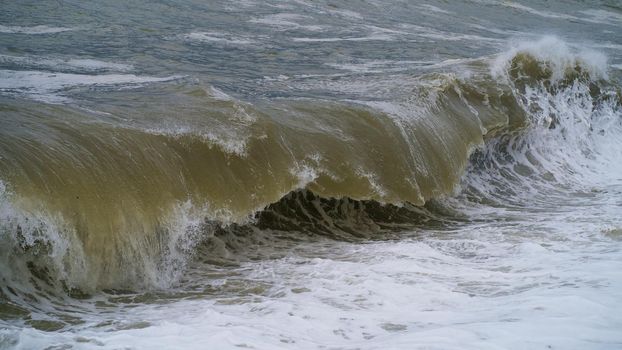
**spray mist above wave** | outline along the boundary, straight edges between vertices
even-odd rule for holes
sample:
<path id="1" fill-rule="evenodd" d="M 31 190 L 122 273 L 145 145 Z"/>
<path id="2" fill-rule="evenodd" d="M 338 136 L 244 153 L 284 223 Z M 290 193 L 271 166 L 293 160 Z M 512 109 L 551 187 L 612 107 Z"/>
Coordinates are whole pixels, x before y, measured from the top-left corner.
<path id="1" fill-rule="evenodd" d="M 192 86 L 172 96 L 141 96 L 144 116 L 135 124 L 97 123 L 83 111 L 66 106 L 22 105 L 10 100 L 4 101 L 8 127 L 0 132 L 0 173 L 7 189 L 2 192 L 3 210 L 2 239 L 8 247 L 19 245 L 23 248 L 7 255 L 13 260 L 5 262 L 33 271 L 42 268 L 68 285 L 86 289 L 168 285 L 176 280 L 198 243 L 213 235 L 219 226 L 230 224 L 280 230 L 297 230 L 341 237 L 346 233 L 377 230 L 394 219 L 417 225 L 422 211 L 416 207 L 455 192 L 468 166 L 466 189 L 486 198 L 518 194 L 522 188 L 554 188 L 593 178 L 607 169 L 620 153 L 620 89 L 608 80 L 603 55 L 575 52 L 558 39 L 546 38 L 536 43 L 524 44 L 500 55 L 482 74 L 459 78 L 452 74 L 433 73 L 422 77 L 408 100 L 365 105 L 314 100 L 271 100 L 246 103 Z M 161 123 L 171 109 L 185 114 L 171 114 L 191 126 L 172 134 L 154 126 L 150 121 Z M 124 121 L 137 121 L 136 108 L 122 106 L 102 111 Z M 242 141 L 233 147 L 203 131 L 224 129 Z M 45 252 L 54 258 L 55 273 L 40 256 L 33 257 L 27 252 L 50 245 L 46 241 L 56 242 Z"/>

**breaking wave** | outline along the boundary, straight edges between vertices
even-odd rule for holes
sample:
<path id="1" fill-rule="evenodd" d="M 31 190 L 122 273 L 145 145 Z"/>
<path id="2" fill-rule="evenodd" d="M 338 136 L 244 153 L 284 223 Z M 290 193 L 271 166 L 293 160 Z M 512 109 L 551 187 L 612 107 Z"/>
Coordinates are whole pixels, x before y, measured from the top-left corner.
<path id="1" fill-rule="evenodd" d="M 473 203 L 522 205 L 528 201 L 546 202 L 546 197 L 568 188 L 587 193 L 601 181 L 621 181 L 622 120 L 620 87 L 608 78 L 606 58 L 598 53 L 576 51 L 554 37 L 523 44 L 497 56 L 470 63 L 468 79 L 447 72 L 421 76 L 410 97 L 381 108 L 354 103 L 311 100 L 238 101 L 217 90 L 199 86 L 181 87 L 173 101 L 158 98 L 145 102 L 144 116 L 137 118 L 131 105 L 103 111 L 34 102 L 24 106 L 10 97 L 1 100 L 5 126 L 0 131 L 0 265 L 4 299 L 38 290 L 88 292 L 104 288 L 165 288 L 176 281 L 201 244 L 218 237 L 258 231 L 287 232 L 352 240 L 425 224 L 464 219 L 451 207 L 465 208 Z M 168 118 L 171 111 L 183 118 Z"/>

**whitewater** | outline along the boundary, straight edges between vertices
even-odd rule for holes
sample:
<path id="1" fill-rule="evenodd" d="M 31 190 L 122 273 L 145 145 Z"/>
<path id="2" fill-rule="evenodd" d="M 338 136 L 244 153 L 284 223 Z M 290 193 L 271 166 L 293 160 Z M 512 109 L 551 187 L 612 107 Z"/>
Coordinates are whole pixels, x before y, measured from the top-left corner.
<path id="1" fill-rule="evenodd" d="M 243 1 L 80 4 L 72 1 L 2 4 L 0 19 L 0 349 L 622 349 L 622 35 L 622 8 L 614 2 L 462 1 L 396 2 Z"/>

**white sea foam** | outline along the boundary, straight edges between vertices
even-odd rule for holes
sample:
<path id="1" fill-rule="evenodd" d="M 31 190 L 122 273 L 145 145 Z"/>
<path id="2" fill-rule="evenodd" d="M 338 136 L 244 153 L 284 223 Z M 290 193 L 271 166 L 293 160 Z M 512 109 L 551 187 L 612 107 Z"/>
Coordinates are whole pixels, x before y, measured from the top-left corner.
<path id="1" fill-rule="evenodd" d="M 513 1 L 496 1 L 479 1 L 488 4 L 492 4 L 499 5 L 511 8 L 544 18 L 562 20 L 580 21 L 583 22 L 603 24 L 618 25 L 622 24 L 622 15 L 614 12 L 597 9 L 592 9 L 579 11 L 579 15 L 573 15 L 569 14 L 536 9 Z"/>
<path id="2" fill-rule="evenodd" d="M 298 29 L 310 31 L 323 31 L 328 29 L 324 26 L 312 24 L 301 24 L 301 22 L 312 20 L 312 18 L 302 15 L 290 13 L 278 13 L 280 14 L 275 14 L 253 19 L 249 21 L 254 23 L 267 25 L 281 31 L 293 29 Z"/>
<path id="3" fill-rule="evenodd" d="M 371 34 L 373 35 L 362 37 L 339 37 L 317 38 L 304 38 L 302 37 L 292 38 L 293 41 L 298 42 L 329 42 L 352 41 L 390 41 L 395 39 L 391 36 L 386 34 Z"/>
<path id="4" fill-rule="evenodd" d="M 2 242 L 0 250 L 0 259 L 3 266 L 13 266 L 11 270 L 3 270 L 0 274 L 4 280 L 11 281 L 20 287 L 28 287 L 23 284 L 23 275 L 27 274 L 26 259 L 19 258 L 20 253 L 26 255 L 30 249 L 35 251 L 33 259 L 38 263 L 44 265 L 55 274 L 55 278 L 65 281 L 69 287 L 85 283 L 88 278 L 85 268 L 85 256 L 74 229 L 70 225 L 66 225 L 63 218 L 55 213 L 36 208 L 24 209 L 22 203 L 18 201 L 17 203 L 4 183 L 0 179 L 0 241 Z M 43 245 L 45 254 L 36 253 Z"/>
<path id="5" fill-rule="evenodd" d="M 0 25 L 0 33 L 19 34 L 51 34 L 64 32 L 69 31 L 76 30 L 76 28 L 58 27 L 52 27 L 44 25 L 40 25 L 28 27 L 18 26 L 10 26 Z"/>
<path id="6" fill-rule="evenodd" d="M 590 48 L 599 50 L 602 49 L 617 50 L 621 50 L 622 52 L 622 45 L 609 42 L 605 42 L 596 44 L 595 43 L 583 45 L 586 46 Z"/>
<path id="7" fill-rule="evenodd" d="M 539 10 L 511 1 L 500 1 L 498 3 L 504 6 L 512 8 L 526 12 L 535 15 L 546 18 L 558 19 L 571 20 L 580 20 L 579 18 L 574 16 L 561 13 L 557 13 L 543 10 Z"/>
<path id="8" fill-rule="evenodd" d="M 501 29 L 494 27 L 494 24 L 490 23 L 485 23 L 488 25 L 484 25 L 473 23 L 466 23 L 467 26 L 475 28 L 481 30 L 496 34 L 499 34 L 508 37 L 512 37 L 533 38 L 538 39 L 542 34 L 532 32 L 512 30 L 505 29 Z"/>
<path id="9" fill-rule="evenodd" d="M 101 71 L 118 71 L 120 72 L 129 71 L 133 69 L 132 65 L 103 61 L 87 58 L 67 58 L 65 59 L 49 57 L 23 56 L 0 55 L 0 63 L 16 65 L 21 67 L 36 68 L 46 68 L 55 71 L 64 70 L 92 72 Z"/>
<path id="10" fill-rule="evenodd" d="M 599 224 L 591 221 L 598 214 L 595 207 L 579 219 L 560 212 L 543 220 L 536 212 L 530 218 L 529 233 L 523 234 L 513 225 L 492 227 L 474 226 L 455 232 L 429 232 L 415 239 L 354 245 L 335 242 L 305 246 L 317 258 L 309 258 L 293 253 L 286 258 L 247 263 L 240 267 L 237 279 L 268 282 L 272 287 L 266 296 L 250 295 L 244 302 L 226 299 L 181 300 L 163 307 L 135 304 L 130 312 L 116 314 L 114 325 L 81 329 L 78 337 L 73 331 L 50 333 L 27 328 L 2 330 L 4 338 L 16 342 L 18 349 L 35 348 L 52 344 L 74 344 L 89 348 L 114 349 L 130 344 L 136 348 L 167 349 L 173 341 L 176 347 L 199 350 L 207 344 L 218 349 L 250 348 L 265 349 L 316 349 L 320 347 L 374 349 L 522 349 L 526 348 L 613 349 L 621 342 L 622 306 L 619 291 L 622 287 L 622 273 L 610 267 L 622 264 L 622 253 L 617 243 L 599 233 Z"/>
<path id="11" fill-rule="evenodd" d="M 378 182 L 378 176 L 372 172 L 366 170 L 362 168 L 358 168 L 356 171 L 357 175 L 367 180 L 372 190 L 381 198 L 386 197 L 387 193 L 386 189 Z"/>
<path id="12" fill-rule="evenodd" d="M 560 188 L 587 194 L 604 187 L 620 185 L 622 168 L 618 160 L 622 152 L 622 111 L 619 107 L 615 91 L 600 91 L 605 96 L 593 97 L 589 80 L 579 79 L 557 86 L 558 80 L 562 78 L 566 69 L 574 69 L 578 65 L 588 73 L 593 82 L 607 78 L 606 58 L 600 53 L 574 50 L 557 38 L 546 38 L 534 43 L 524 43 L 497 58 L 493 64 L 493 72 L 504 77 L 510 60 L 519 52 L 528 53 L 551 69 L 553 89 L 543 82 L 536 82 L 515 90 L 517 100 L 527 115 L 530 126 L 527 131 L 507 144 L 492 140 L 485 149 L 487 170 L 475 172 L 467 177 L 468 186 L 490 199 L 495 197 L 499 202 L 526 205 L 549 205 L 555 196 L 562 196 Z M 513 194 L 509 197 L 498 188 L 511 188 Z"/>
<path id="13" fill-rule="evenodd" d="M 208 205 L 199 206 L 189 201 L 177 203 L 168 214 L 162 219 L 163 227 L 166 231 L 167 235 L 163 250 L 157 258 L 162 259 L 157 264 L 152 266 L 146 265 L 144 273 L 147 275 L 152 285 L 162 288 L 167 288 L 179 280 L 187 265 L 194 255 L 195 247 L 203 240 L 207 239 L 212 232 L 206 232 L 204 223 L 206 217 L 216 218 L 221 219 L 223 223 L 227 223 L 230 215 L 221 215 L 224 213 L 211 213 Z"/>
<path id="14" fill-rule="evenodd" d="M 438 40 L 451 41 L 463 41 L 465 40 L 477 42 L 494 43 L 505 43 L 505 41 L 497 38 L 492 38 L 483 36 L 445 31 L 444 31 L 429 27 L 412 24 L 400 24 L 401 31 L 399 32 L 405 35 Z"/>
<path id="15" fill-rule="evenodd" d="M 455 66 L 462 66 L 471 62 L 477 61 L 480 59 L 448 59 L 441 61 L 412 61 L 402 60 L 398 61 L 388 60 L 362 60 L 351 62 L 336 62 L 326 63 L 326 65 L 337 69 L 359 73 L 391 73 L 405 71 L 415 69 L 430 70 Z M 348 87 L 343 87 L 347 89 Z"/>
<path id="16" fill-rule="evenodd" d="M 363 16 L 359 13 L 351 10 L 343 9 L 331 9 L 333 8 L 327 10 L 331 14 L 350 19 L 363 19 Z"/>
<path id="17" fill-rule="evenodd" d="M 210 86 L 208 90 L 209 94 L 214 98 L 218 100 L 226 101 L 230 101 L 234 99 L 229 95 L 222 91 L 212 86 Z"/>
<path id="18" fill-rule="evenodd" d="M 444 14 L 442 15 L 452 14 L 452 12 L 444 10 L 436 6 L 428 4 L 421 4 L 423 5 L 419 5 L 418 7 L 424 10 L 435 13 Z"/>
<path id="19" fill-rule="evenodd" d="M 0 70 L 0 92 L 10 94 L 23 95 L 31 98 L 48 102 L 63 102 L 69 100 L 62 93 L 63 90 L 77 87 L 92 86 L 126 86 L 134 87 L 149 83 L 170 81 L 181 78 L 180 76 L 158 77 L 139 76 L 131 74 L 106 74 L 98 75 L 44 72 L 40 71 L 28 71 Z"/>
<path id="20" fill-rule="evenodd" d="M 594 9 L 582 11 L 580 12 L 590 17 L 589 20 L 593 22 L 598 23 L 617 25 L 622 25 L 622 14 L 614 12 Z"/>
<path id="21" fill-rule="evenodd" d="M 576 83 L 553 94 L 540 87 L 527 88 L 525 92 L 525 109 L 531 111 L 532 122 L 538 126 L 529 137 L 530 151 L 525 150 L 560 181 L 573 184 L 575 188 L 583 187 L 587 190 L 600 184 L 620 182 L 621 178 L 622 168 L 616 160 L 622 153 L 622 122 L 622 111 L 612 102 L 603 101 L 596 103 L 590 94 L 589 84 Z"/>
<path id="22" fill-rule="evenodd" d="M 416 66 L 422 64 L 432 63 L 431 62 L 409 61 L 376 60 L 366 60 L 368 61 L 354 62 L 332 63 L 327 63 L 328 66 L 338 69 L 361 73 L 371 73 L 392 72 L 405 70 L 409 67 Z"/>
<path id="23" fill-rule="evenodd" d="M 298 182 L 295 187 L 297 189 L 302 189 L 315 180 L 319 175 L 316 169 L 309 165 L 305 164 L 297 164 L 297 166 L 291 169 L 290 168 L 290 173 L 298 179 Z"/>
<path id="24" fill-rule="evenodd" d="M 241 36 L 226 33 L 216 32 L 193 32 L 183 36 L 185 39 L 193 41 L 210 42 L 221 43 L 233 45 L 246 45 L 255 43 L 255 41 L 249 38 Z"/>
<path id="25" fill-rule="evenodd" d="M 208 143 L 218 147 L 224 152 L 242 157 L 246 156 L 248 137 L 234 128 L 222 128 L 210 130 L 203 128 L 199 128 L 192 126 L 186 126 L 170 125 L 165 127 L 152 128 L 143 130 L 152 134 L 171 136 L 177 138 L 188 136 L 200 137 Z M 249 116 L 236 117 L 239 118 L 250 118 L 243 121 L 250 124 L 254 121 L 253 117 Z"/>
<path id="26" fill-rule="evenodd" d="M 361 41 L 392 41 L 410 35 L 410 32 L 370 25 L 365 25 L 361 27 L 361 31 L 365 33 L 365 35 L 357 36 L 353 36 L 349 34 L 343 36 L 333 37 L 298 37 L 292 38 L 293 41 L 300 42 L 329 42 L 352 41 L 356 42 Z"/>

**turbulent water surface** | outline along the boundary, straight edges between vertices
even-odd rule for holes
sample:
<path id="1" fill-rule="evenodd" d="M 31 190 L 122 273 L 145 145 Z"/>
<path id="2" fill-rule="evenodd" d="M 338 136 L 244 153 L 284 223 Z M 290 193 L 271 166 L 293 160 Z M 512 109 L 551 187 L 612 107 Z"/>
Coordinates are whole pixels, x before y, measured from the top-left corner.
<path id="1" fill-rule="evenodd" d="M 4 1 L 0 5 L 0 349 L 622 349 L 622 7 L 619 1 L 532 1 L 472 0 L 450 1 L 253 1 Z"/>

